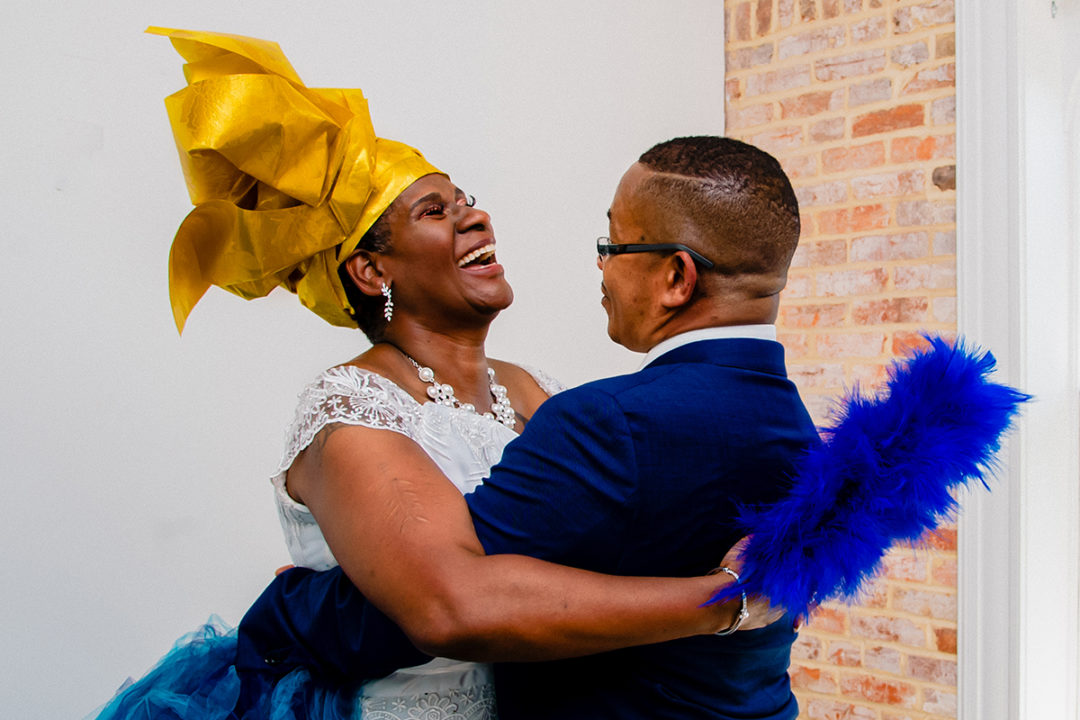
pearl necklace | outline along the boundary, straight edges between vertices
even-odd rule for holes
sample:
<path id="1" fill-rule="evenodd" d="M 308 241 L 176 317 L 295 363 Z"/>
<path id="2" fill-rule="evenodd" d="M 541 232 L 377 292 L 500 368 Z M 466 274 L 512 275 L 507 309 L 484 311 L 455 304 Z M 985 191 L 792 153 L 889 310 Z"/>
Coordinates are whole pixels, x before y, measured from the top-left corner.
<path id="1" fill-rule="evenodd" d="M 494 400 L 491 405 L 491 412 L 477 413 L 474 405 L 470 403 L 460 403 L 454 393 L 454 388 L 448 384 L 442 384 L 435 380 L 434 373 L 430 367 L 422 366 L 408 354 L 401 351 L 405 358 L 416 368 L 420 380 L 431 385 L 427 389 L 428 396 L 438 404 L 456 408 L 481 415 L 496 420 L 507 427 L 513 429 L 516 424 L 516 414 L 507 397 L 507 387 L 497 384 L 494 370 L 489 367 L 487 371 L 489 380 L 489 388 Z"/>

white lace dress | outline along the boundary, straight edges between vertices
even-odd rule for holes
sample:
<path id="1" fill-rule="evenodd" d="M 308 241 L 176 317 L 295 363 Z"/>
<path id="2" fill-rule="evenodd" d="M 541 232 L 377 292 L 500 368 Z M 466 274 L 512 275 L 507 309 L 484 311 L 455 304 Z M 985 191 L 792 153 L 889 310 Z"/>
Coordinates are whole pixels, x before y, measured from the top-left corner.
<path id="1" fill-rule="evenodd" d="M 288 496 L 285 486 L 286 471 L 322 428 L 331 423 L 358 425 L 401 433 L 418 443 L 462 493 L 467 493 L 481 483 L 516 433 L 498 422 L 472 412 L 429 402 L 422 404 L 392 382 L 375 373 L 352 366 L 338 366 L 324 372 L 300 394 L 296 416 L 287 433 L 285 453 L 273 482 L 280 519 L 293 563 L 322 571 L 338 565 L 309 509 Z M 368 720 L 489 720 L 496 717 L 490 666 L 438 657 L 428 663 L 398 671 L 381 679 L 362 684 L 356 716 Z M 563 388 L 545 374 L 530 369 L 531 374 L 549 395 Z"/>

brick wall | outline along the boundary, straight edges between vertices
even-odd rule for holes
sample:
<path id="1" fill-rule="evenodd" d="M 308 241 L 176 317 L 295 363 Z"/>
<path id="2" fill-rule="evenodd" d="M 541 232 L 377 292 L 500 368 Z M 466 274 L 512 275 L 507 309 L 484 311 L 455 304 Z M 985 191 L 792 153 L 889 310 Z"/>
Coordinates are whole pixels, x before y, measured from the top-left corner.
<path id="1" fill-rule="evenodd" d="M 954 6 L 951 0 L 727 0 L 727 133 L 773 152 L 793 178 L 803 216 L 803 234 L 780 310 L 779 332 L 788 354 L 789 370 L 817 421 L 826 421 L 831 400 L 848 385 L 877 383 L 890 359 L 918 341 L 918 331 L 956 332 Z M 828 605 L 820 609 L 802 631 L 794 653 L 791 674 L 805 719 L 909 720 L 956 717 L 956 540 L 951 527 L 929 540 L 930 549 L 893 549 L 882 575 L 859 606 Z"/>

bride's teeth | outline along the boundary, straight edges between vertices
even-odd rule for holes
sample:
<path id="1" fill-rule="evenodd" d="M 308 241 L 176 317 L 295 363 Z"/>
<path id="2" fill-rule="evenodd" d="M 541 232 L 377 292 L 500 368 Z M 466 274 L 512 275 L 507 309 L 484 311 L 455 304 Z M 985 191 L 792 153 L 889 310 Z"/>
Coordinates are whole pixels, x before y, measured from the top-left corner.
<path id="1" fill-rule="evenodd" d="M 489 244 L 489 245 L 479 248 L 468 254 L 458 261 L 458 267 L 463 267 L 486 254 L 493 253 L 495 249 L 493 244 Z"/>

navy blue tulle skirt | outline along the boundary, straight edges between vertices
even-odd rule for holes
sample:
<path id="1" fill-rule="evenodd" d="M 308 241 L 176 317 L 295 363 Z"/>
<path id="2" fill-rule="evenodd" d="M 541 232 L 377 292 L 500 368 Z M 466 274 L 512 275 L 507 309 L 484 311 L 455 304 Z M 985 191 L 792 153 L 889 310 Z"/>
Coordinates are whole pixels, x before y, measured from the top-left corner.
<path id="1" fill-rule="evenodd" d="M 123 687 L 97 716 L 95 720 L 356 720 L 356 686 L 345 687 L 318 683 L 306 669 L 297 669 L 271 683 L 260 677 L 245 676 L 236 669 L 237 633 L 215 616 L 205 625 L 181 638 L 174 646 L 144 677 Z"/>

